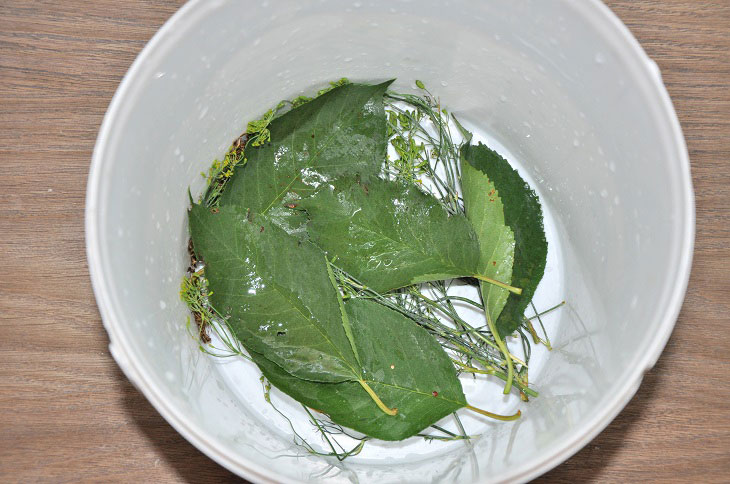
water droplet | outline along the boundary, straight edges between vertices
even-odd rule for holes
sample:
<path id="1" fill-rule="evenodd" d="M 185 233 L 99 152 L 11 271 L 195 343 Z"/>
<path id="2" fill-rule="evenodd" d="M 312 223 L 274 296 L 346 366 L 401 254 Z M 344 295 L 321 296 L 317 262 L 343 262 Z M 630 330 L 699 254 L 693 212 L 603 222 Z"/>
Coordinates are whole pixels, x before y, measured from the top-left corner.
<path id="1" fill-rule="evenodd" d="M 440 82 L 441 86 L 445 87 L 448 86 L 448 82 L 444 80 L 443 80 Z"/>
<path id="2" fill-rule="evenodd" d="M 347 57 L 342 60 L 345 62 L 350 62 L 354 59 L 351 57 Z"/>
<path id="3" fill-rule="evenodd" d="M 599 52 L 597 53 L 596 53 L 594 57 L 594 61 L 598 64 L 604 64 L 606 61 L 605 55 L 603 53 Z"/>
<path id="4" fill-rule="evenodd" d="M 576 137 L 573 141 L 573 145 L 574 147 L 578 147 L 580 146 L 580 142 Z"/>
<path id="5" fill-rule="evenodd" d="M 205 117 L 208 112 L 209 107 L 208 106 L 204 106 L 200 112 L 199 117 L 198 119 L 201 120 Z"/>
<path id="6" fill-rule="evenodd" d="M 600 192 L 601 197 L 603 198 L 607 198 L 608 196 L 608 191 L 606 189 L 602 189 Z"/>
<path id="7" fill-rule="evenodd" d="M 618 195 L 616 195 L 613 200 L 614 204 L 618 206 L 620 203 L 620 199 Z"/>
<path id="8" fill-rule="evenodd" d="M 255 47 L 257 46 L 261 43 L 261 39 L 260 38 L 256 38 L 253 43 L 254 48 Z"/>
<path id="9" fill-rule="evenodd" d="M 161 310 L 165 310 L 167 306 L 167 305 L 164 300 L 160 300 L 159 302 L 159 306 Z"/>
<path id="10" fill-rule="evenodd" d="M 165 76 L 165 73 L 161 71 L 155 73 L 154 77 L 155 79 L 159 79 Z"/>
<path id="11" fill-rule="evenodd" d="M 609 161 L 608 167 L 611 172 L 615 172 L 616 170 L 616 166 L 615 162 L 611 161 L 610 163 Z"/>
<path id="12" fill-rule="evenodd" d="M 503 102 L 507 102 L 508 100 L 508 98 L 504 95 L 500 95 L 499 98 L 500 101 Z"/>

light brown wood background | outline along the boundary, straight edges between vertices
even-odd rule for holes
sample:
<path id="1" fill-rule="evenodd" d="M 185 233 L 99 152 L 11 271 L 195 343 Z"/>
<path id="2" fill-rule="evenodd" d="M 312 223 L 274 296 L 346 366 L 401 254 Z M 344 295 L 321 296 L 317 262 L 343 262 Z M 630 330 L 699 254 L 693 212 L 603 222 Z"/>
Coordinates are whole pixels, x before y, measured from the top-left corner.
<path id="1" fill-rule="evenodd" d="M 125 379 L 108 353 L 107 340 L 91 290 L 84 253 L 83 212 L 87 171 L 99 124 L 120 79 L 147 40 L 179 6 L 182 0 L 0 0 L 0 481 L 108 481 L 209 482 L 232 481 L 236 478 L 200 453 L 175 432 Z M 673 336 L 656 367 L 648 374 L 636 397 L 610 426 L 582 451 L 541 479 L 545 481 L 730 481 L 730 316 L 730 38 L 730 0 L 612 0 L 607 2 L 632 30 L 649 54 L 658 62 L 680 118 L 689 147 L 697 205 L 697 238 L 693 269 L 687 297 Z"/>

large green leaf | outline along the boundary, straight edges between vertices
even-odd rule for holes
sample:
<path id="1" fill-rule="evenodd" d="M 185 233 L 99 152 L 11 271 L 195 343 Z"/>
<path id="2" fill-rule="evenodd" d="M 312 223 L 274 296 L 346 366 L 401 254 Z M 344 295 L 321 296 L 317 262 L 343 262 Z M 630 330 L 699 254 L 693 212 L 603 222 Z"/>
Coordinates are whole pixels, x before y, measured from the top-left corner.
<path id="1" fill-rule="evenodd" d="M 461 160 L 461 183 L 466 217 L 471 223 L 479 241 L 481 251 L 478 269 L 479 274 L 508 284 L 511 282 L 515 243 L 512 231 L 505 223 L 503 205 L 498 191 L 484 172 L 475 168 L 469 163 Z M 496 322 L 508 298 L 508 290 L 486 282 L 480 282 L 482 298 L 491 321 Z"/>
<path id="2" fill-rule="evenodd" d="M 271 141 L 259 146 L 247 145 L 245 151 L 248 162 L 235 172 L 220 199 L 220 205 L 236 205 L 270 217 L 272 221 L 291 233 L 299 231 L 303 220 L 301 212 L 292 211 L 285 206 L 310 193 L 321 184 L 341 175 L 358 174 L 365 179 L 378 174 L 385 159 L 387 146 L 386 122 L 383 103 L 383 94 L 391 81 L 375 85 L 348 84 L 336 88 L 274 119 L 269 126 Z"/>
<path id="3" fill-rule="evenodd" d="M 512 333 L 522 324 L 525 311 L 544 273 L 547 254 L 547 243 L 544 231 L 542 209 L 537 195 L 503 157 L 480 142 L 477 146 L 465 144 L 462 148 L 462 158 L 470 163 L 475 168 L 485 174 L 498 190 L 504 207 L 504 220 L 513 232 L 515 240 L 514 261 L 512 272 L 512 285 L 522 289 L 522 295 L 510 293 L 506 303 L 495 325 L 502 337 Z"/>
<path id="4" fill-rule="evenodd" d="M 254 216 L 234 207 L 221 207 L 219 213 L 213 213 L 203 205 L 193 205 L 189 215 L 191 234 L 196 253 L 206 264 L 205 272 L 212 292 L 211 305 L 226 317 L 236 337 L 251 351 L 261 353 L 294 376 L 316 381 L 335 382 L 360 379 L 360 367 L 340 316 L 339 296 L 329 277 L 325 257 L 321 250 L 308 242 L 295 239 L 261 215 Z"/>
<path id="5" fill-rule="evenodd" d="M 310 219 L 307 228 L 310 238 L 332 258 L 336 256 L 336 264 L 374 290 L 382 292 L 415 283 L 475 275 L 479 259 L 479 247 L 476 236 L 467 219 L 461 215 L 449 215 L 439 202 L 413 185 L 400 182 L 374 179 L 367 182 L 350 178 L 333 181 L 334 187 L 327 185 L 320 187 L 311 197 L 301 201 L 300 206 L 308 212 Z"/>
<path id="6" fill-rule="evenodd" d="M 383 413 L 357 382 L 331 383 L 317 383 L 294 378 L 280 367 L 258 354 L 250 354 L 269 381 L 275 386 L 301 403 L 325 413 L 335 422 L 373 437 L 385 440 L 400 440 L 411 436 L 465 405 L 466 401 L 452 363 L 437 341 L 423 329 L 401 315 L 374 302 L 355 299 L 347 302 L 345 306 L 352 325 L 355 344 L 362 359 L 363 378 L 388 406 L 398 408 L 395 417 Z"/>

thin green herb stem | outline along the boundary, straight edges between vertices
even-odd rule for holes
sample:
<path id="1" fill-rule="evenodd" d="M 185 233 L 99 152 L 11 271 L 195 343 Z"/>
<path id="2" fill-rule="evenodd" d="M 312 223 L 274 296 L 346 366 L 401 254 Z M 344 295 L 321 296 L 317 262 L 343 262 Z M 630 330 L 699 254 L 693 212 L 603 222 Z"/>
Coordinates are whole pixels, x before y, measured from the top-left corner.
<path id="1" fill-rule="evenodd" d="M 545 339 L 541 340 L 549 350 L 553 350 L 548 336 L 545 328 L 542 322 L 540 315 L 535 307 L 534 303 L 531 301 L 530 303 L 532 308 L 535 313 L 542 330 L 545 337 Z"/>
<path id="2" fill-rule="evenodd" d="M 340 460 L 342 460 L 339 455 L 340 454 L 335 448 L 328 437 L 326 432 L 320 425 L 317 419 L 313 416 L 308 408 L 304 405 L 302 405 L 305 411 L 308 415 L 311 421 L 317 428 L 332 451 L 332 454 L 336 456 Z"/>
<path id="3" fill-rule="evenodd" d="M 461 434 L 464 438 L 469 438 L 463 425 L 460 418 L 456 412 L 454 412 L 453 415 L 457 425 Z"/>
<path id="4" fill-rule="evenodd" d="M 496 344 L 486 338 L 472 327 L 468 323 L 458 316 L 458 315 L 453 309 L 453 305 L 447 312 L 434 301 L 417 291 L 414 295 L 422 299 L 431 306 L 438 308 L 454 320 L 459 322 L 466 332 L 475 336 L 482 340 L 485 343 L 499 350 L 499 348 Z"/>
<path id="5" fill-rule="evenodd" d="M 444 433 L 452 437 L 458 437 L 458 435 L 443 428 L 435 424 L 434 423 L 431 427 Z"/>
<path id="6" fill-rule="evenodd" d="M 567 303 L 563 301 L 559 303 L 548 309 L 538 313 L 528 318 L 525 318 L 525 320 L 530 321 L 539 317 L 539 316 L 543 316 L 561 307 Z"/>
<path id="7" fill-rule="evenodd" d="M 448 296 L 444 296 L 434 299 L 434 303 L 439 303 L 445 301 L 456 301 L 463 302 L 475 307 L 475 308 L 480 310 L 484 310 L 484 306 L 477 302 L 468 298 L 454 295 L 450 295 Z"/>
<path id="8" fill-rule="evenodd" d="M 456 365 L 463 371 L 476 374 L 482 374 L 494 376 L 506 382 L 507 382 L 508 376 L 503 372 L 486 363 L 475 358 L 479 363 L 486 367 L 483 370 L 466 365 L 459 361 L 452 358 L 452 362 Z M 531 396 L 536 397 L 539 395 L 536 391 L 530 388 L 518 379 L 516 376 L 513 380 L 514 385 L 521 391 Z"/>

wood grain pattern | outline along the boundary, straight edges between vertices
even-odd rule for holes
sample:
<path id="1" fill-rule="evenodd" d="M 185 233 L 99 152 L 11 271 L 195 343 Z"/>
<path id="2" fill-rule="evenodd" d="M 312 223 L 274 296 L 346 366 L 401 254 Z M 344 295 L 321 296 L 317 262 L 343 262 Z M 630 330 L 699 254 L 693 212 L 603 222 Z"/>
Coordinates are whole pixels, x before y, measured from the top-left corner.
<path id="1" fill-rule="evenodd" d="M 121 374 L 107 350 L 108 339 L 102 327 L 89 282 L 84 250 L 83 215 L 86 176 L 98 127 L 119 81 L 140 49 L 166 19 L 182 4 L 182 0 L 63 0 L 51 1 L 1 0 L 0 5 L 0 248 L 4 278 L 0 291 L 0 481 L 98 481 L 217 482 L 237 480 L 190 445 L 171 428 Z M 547 482 L 578 481 L 727 481 L 730 470 L 730 393 L 727 382 L 730 371 L 730 142 L 730 4 L 725 0 L 613 0 L 606 2 L 620 16 L 659 65 L 681 121 L 689 148 L 697 200 L 697 234 L 695 258 L 688 294 L 674 334 L 656 367 L 650 371 L 637 395 L 616 420 L 585 449 L 539 480 Z"/>

